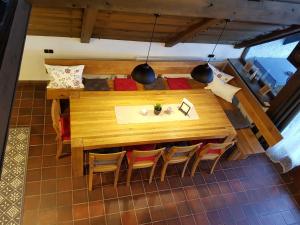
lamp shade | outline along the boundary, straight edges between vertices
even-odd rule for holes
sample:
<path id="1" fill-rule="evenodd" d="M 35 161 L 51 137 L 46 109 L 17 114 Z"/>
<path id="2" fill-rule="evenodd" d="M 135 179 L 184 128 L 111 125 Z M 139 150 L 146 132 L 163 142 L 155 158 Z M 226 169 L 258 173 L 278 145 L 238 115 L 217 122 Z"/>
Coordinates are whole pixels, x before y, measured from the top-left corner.
<path id="1" fill-rule="evenodd" d="M 134 68 L 131 74 L 132 78 L 137 82 L 143 84 L 150 84 L 154 82 L 155 80 L 155 74 L 153 69 L 146 63 L 138 65 Z"/>
<path id="2" fill-rule="evenodd" d="M 199 65 L 194 68 L 191 73 L 192 78 L 197 81 L 201 83 L 205 83 L 206 84 L 212 82 L 213 78 L 213 72 L 207 63 L 205 64 Z"/>

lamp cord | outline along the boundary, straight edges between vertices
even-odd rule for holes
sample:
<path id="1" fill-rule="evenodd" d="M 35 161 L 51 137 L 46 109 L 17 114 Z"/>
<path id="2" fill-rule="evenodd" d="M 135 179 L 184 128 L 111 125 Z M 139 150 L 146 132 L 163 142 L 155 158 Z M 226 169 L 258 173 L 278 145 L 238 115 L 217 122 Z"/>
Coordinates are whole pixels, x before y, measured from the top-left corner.
<path id="1" fill-rule="evenodd" d="M 214 54 L 214 52 L 217 46 L 218 45 L 221 38 L 226 28 L 227 24 L 229 21 L 230 20 L 226 19 L 225 22 L 224 26 L 221 32 L 220 33 L 216 43 L 211 54 L 209 54 L 213 56 Z M 208 64 L 210 62 L 211 58 L 212 58 L 214 57 L 209 57 Z"/>
<path id="2" fill-rule="evenodd" d="M 155 16 L 155 21 L 153 27 L 151 38 L 149 46 L 146 60 L 146 65 L 148 62 L 148 60 L 152 44 L 154 34 L 155 28 L 157 21 L 157 20 L 159 16 L 159 14 L 154 14 Z"/>

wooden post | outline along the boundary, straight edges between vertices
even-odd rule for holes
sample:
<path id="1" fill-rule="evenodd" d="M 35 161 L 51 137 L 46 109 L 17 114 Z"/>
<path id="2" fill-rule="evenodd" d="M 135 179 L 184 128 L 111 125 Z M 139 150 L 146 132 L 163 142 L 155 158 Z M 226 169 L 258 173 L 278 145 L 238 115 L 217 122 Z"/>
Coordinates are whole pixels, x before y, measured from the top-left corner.
<path id="1" fill-rule="evenodd" d="M 84 174 L 83 168 L 84 164 L 83 162 L 84 156 L 83 158 L 84 152 L 83 142 L 81 138 L 77 138 L 79 139 L 72 139 L 71 142 L 71 152 L 72 170 L 72 174 L 74 177 L 83 176 Z"/>

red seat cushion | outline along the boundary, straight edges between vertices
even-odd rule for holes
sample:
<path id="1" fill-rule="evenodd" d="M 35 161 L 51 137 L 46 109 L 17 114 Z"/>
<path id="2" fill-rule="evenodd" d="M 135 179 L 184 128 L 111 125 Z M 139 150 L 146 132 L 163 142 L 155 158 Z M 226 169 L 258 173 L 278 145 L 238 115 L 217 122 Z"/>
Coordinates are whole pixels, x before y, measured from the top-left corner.
<path id="1" fill-rule="evenodd" d="M 221 149 L 209 149 L 207 152 L 207 154 L 216 154 L 220 155 L 221 153 Z"/>
<path id="2" fill-rule="evenodd" d="M 169 89 L 174 90 L 180 90 L 187 89 L 191 89 L 191 87 L 189 83 L 187 78 L 167 78 L 167 84 L 168 82 Z"/>
<path id="3" fill-rule="evenodd" d="M 69 116 L 65 116 L 60 118 L 61 132 L 62 132 L 61 135 L 63 140 L 70 140 L 70 118 Z"/>
<path id="4" fill-rule="evenodd" d="M 134 80 L 133 80 L 129 78 L 115 78 L 114 81 L 114 90 L 117 91 L 132 91 L 137 90 L 137 86 Z"/>
<path id="5" fill-rule="evenodd" d="M 151 156 L 147 157 L 137 157 L 135 158 L 135 162 L 148 161 L 153 161 L 155 160 L 155 156 Z M 128 161 L 131 161 L 132 153 L 132 151 L 128 151 L 127 150 L 126 155 L 128 159 Z"/>

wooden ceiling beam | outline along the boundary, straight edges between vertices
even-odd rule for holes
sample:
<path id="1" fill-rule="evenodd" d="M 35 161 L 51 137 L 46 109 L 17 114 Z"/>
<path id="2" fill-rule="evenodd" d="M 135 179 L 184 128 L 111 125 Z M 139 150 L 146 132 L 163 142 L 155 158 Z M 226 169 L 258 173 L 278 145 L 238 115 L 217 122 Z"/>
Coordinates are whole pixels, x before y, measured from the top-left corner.
<path id="1" fill-rule="evenodd" d="M 242 41 L 238 43 L 233 47 L 237 48 L 250 47 L 256 45 L 265 43 L 271 41 L 279 39 L 292 34 L 300 32 L 300 25 L 293 25 L 286 29 L 278 30 L 277 30 L 267 34 L 258 36 L 255 38 L 248 40 Z"/>
<path id="2" fill-rule="evenodd" d="M 93 32 L 94 27 L 96 22 L 98 10 L 94 8 L 85 8 L 84 11 L 82 24 L 81 37 L 81 42 L 84 43 L 89 43 L 91 37 Z"/>
<path id="3" fill-rule="evenodd" d="M 78 8 L 95 7 L 100 10 L 141 13 L 150 14 L 158 13 L 162 15 L 169 15 L 212 18 L 223 19 L 229 19 L 233 21 L 247 21 L 267 23 L 282 24 L 290 25 L 295 24 L 300 24 L 300 19 L 299 15 L 300 7 L 300 3 L 270 0 L 258 1 L 232 0 L 223 1 L 221 0 L 216 0 L 212 2 L 205 0 L 171 0 L 167 1 L 155 0 L 132 0 L 128 1 L 120 0 L 42 0 L 29 0 L 33 6 L 42 7 L 61 7 Z"/>
<path id="4" fill-rule="evenodd" d="M 171 38 L 165 43 L 165 47 L 171 47 L 181 42 L 185 42 L 194 37 L 198 34 L 205 31 L 210 27 L 216 26 L 218 24 L 224 21 L 225 20 L 211 19 L 207 19 L 195 24 L 191 25 L 190 27 Z"/>

